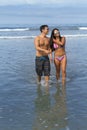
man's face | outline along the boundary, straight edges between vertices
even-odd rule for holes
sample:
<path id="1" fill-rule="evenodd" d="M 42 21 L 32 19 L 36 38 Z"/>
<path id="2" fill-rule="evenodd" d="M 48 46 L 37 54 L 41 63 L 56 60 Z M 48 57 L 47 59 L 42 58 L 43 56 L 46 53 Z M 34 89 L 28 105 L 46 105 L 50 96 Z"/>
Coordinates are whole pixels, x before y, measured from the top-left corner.
<path id="1" fill-rule="evenodd" d="M 48 34 L 49 30 L 48 26 L 47 28 L 46 26 L 43 31 L 46 35 Z"/>

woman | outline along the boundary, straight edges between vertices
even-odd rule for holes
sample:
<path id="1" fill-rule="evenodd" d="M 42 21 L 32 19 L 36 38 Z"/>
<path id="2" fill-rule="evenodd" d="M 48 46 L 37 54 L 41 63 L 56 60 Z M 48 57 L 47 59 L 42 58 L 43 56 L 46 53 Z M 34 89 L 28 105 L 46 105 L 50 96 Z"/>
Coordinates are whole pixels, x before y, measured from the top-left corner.
<path id="1" fill-rule="evenodd" d="M 52 31 L 50 39 L 50 46 L 52 50 L 53 52 L 54 50 L 54 62 L 56 69 L 56 77 L 58 81 L 60 78 L 60 68 L 62 72 L 62 81 L 64 81 L 66 77 L 66 69 L 67 59 L 65 49 L 65 44 L 66 40 L 64 36 L 61 36 L 59 30 L 56 28 L 55 27 Z"/>

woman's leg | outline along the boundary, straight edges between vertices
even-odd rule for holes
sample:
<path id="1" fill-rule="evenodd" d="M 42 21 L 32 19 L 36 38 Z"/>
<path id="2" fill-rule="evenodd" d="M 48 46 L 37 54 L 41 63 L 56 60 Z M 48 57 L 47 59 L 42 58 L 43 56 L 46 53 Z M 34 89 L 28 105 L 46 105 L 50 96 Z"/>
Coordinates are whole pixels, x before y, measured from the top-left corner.
<path id="1" fill-rule="evenodd" d="M 65 55 L 61 62 L 62 75 L 62 80 L 65 80 L 66 76 L 66 71 L 67 59 L 66 55 Z"/>
<path id="2" fill-rule="evenodd" d="M 59 80 L 60 78 L 60 62 L 56 59 L 54 59 L 54 62 L 56 70 L 56 79 Z"/>

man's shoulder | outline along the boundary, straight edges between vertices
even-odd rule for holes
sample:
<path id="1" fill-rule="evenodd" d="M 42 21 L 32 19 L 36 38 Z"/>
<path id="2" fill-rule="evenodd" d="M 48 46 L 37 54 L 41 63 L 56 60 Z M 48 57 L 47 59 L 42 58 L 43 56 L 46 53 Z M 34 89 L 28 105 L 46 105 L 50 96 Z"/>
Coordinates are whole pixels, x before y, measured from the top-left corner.
<path id="1" fill-rule="evenodd" d="M 40 38 L 40 36 L 39 35 L 34 38 L 37 40 L 41 39 Z"/>
<path id="2" fill-rule="evenodd" d="M 50 38 L 47 36 L 48 37 L 46 37 L 49 42 Z"/>
<path id="3" fill-rule="evenodd" d="M 39 35 L 34 38 L 39 38 L 40 36 Z"/>

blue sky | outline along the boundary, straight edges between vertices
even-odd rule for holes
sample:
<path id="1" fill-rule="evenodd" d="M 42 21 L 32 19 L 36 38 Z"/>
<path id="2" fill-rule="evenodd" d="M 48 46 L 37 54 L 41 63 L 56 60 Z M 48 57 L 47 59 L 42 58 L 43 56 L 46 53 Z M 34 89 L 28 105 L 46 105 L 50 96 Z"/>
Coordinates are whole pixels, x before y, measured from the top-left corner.
<path id="1" fill-rule="evenodd" d="M 10 24 L 33 24 L 50 23 L 55 24 L 66 23 L 73 23 L 77 24 L 78 23 L 83 23 L 81 24 L 87 23 L 87 0 L 0 0 L 0 24 Z M 7 5 L 19 5 L 17 6 L 5 6 Z M 25 6 L 29 4 L 31 4 L 31 6 Z M 48 7 L 46 8 L 44 10 L 44 7 Z M 18 6 L 21 5 L 23 6 Z M 42 6 L 43 4 L 43 8 Z M 36 4 L 38 5 L 35 5 Z"/>
<path id="2" fill-rule="evenodd" d="M 72 5 L 76 6 L 74 5 L 79 6 L 77 5 L 81 6 L 85 6 L 87 4 L 87 0 L 0 0 L 0 5 L 13 5 L 26 4 L 48 4 L 48 6 L 50 2 L 50 6 L 52 4 L 56 4 L 64 6 L 65 5 Z"/>

